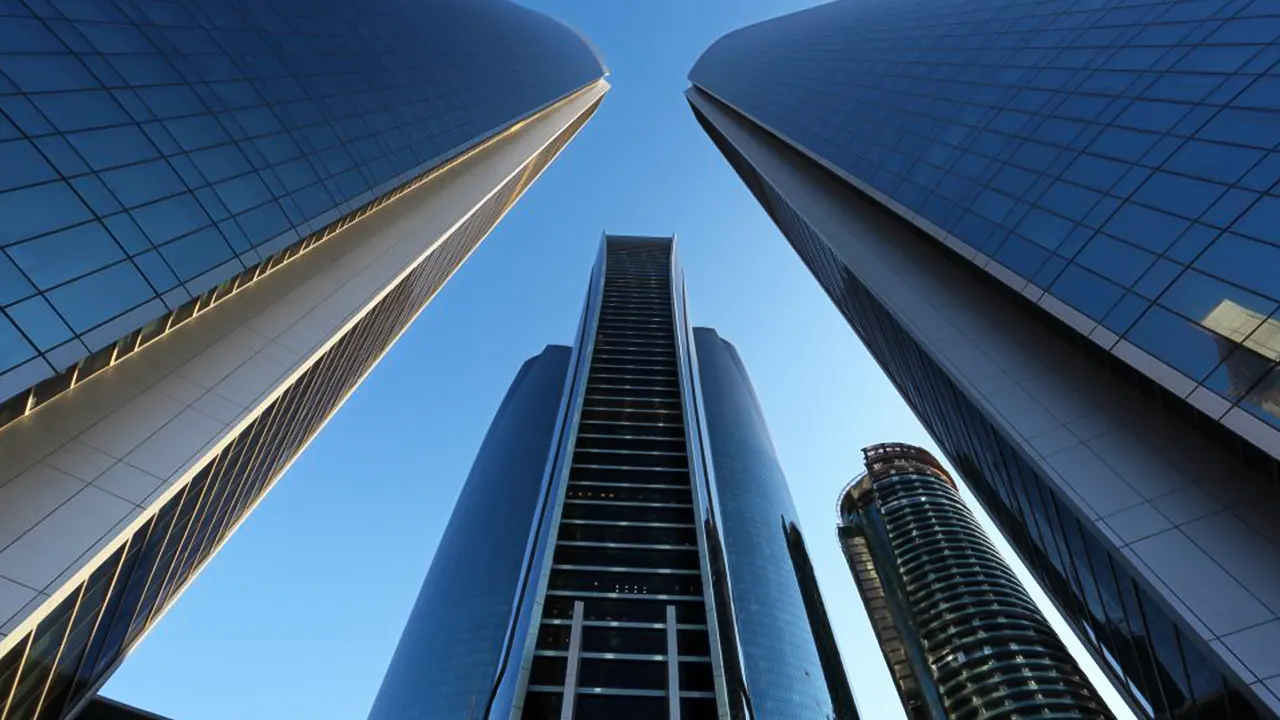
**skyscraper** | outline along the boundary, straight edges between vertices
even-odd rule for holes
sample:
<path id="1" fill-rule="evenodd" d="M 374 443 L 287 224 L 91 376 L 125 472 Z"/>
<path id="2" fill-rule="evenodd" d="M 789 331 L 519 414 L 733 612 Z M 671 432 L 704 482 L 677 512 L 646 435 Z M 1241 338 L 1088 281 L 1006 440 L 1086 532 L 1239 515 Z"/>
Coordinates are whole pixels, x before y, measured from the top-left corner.
<path id="1" fill-rule="evenodd" d="M 782 231 L 1083 641 L 1141 714 L 1178 718 L 1274 717 L 1280 704 L 1280 533 L 1273 516 L 1279 506 L 1275 331 L 1280 260 L 1276 80 L 1269 72 L 1280 49 L 1280 10 L 1265 2 L 871 1 L 831 3 L 736 31 L 714 43 L 692 70 L 688 97 L 698 120 Z"/>
<path id="2" fill-rule="evenodd" d="M 176 597 L 469 253 L 589 118 L 607 87 L 599 59 L 577 33 L 504 0 L 384 2 L 375 9 L 340 0 L 159 1 L 6 3 L 0 18 L 0 386 L 0 717 L 11 720 L 73 715 Z"/>
<path id="3" fill-rule="evenodd" d="M 910 720 L 946 720 L 965 717 L 1006 718 L 1042 716 L 1089 718 L 1110 717 L 1108 709 L 963 502 L 948 472 L 925 449 L 901 444 L 880 444 L 863 449 L 866 469 L 841 494 L 839 534 L 842 547 L 905 710 Z"/>
<path id="4" fill-rule="evenodd" d="M 671 238 L 605 236 L 591 280 L 575 348 L 553 347 L 526 363 L 513 383 L 481 447 L 370 715 L 371 720 L 412 720 L 434 718 L 592 719 L 757 717 L 858 718 L 789 496 L 753 390 L 735 349 L 710 329 L 688 327 L 681 274 Z"/>

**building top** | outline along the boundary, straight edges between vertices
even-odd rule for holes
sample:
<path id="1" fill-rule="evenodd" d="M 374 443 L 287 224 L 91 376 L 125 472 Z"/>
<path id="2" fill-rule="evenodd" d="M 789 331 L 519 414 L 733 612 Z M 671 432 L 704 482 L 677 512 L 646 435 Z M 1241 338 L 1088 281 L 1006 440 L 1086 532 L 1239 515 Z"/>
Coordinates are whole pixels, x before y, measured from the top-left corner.
<path id="1" fill-rule="evenodd" d="M 848 522 L 862 506 L 873 500 L 870 494 L 874 480 L 900 473 L 909 472 L 929 475 L 941 480 L 955 490 L 956 484 L 944 466 L 930 453 L 922 448 L 901 443 L 880 443 L 863 448 L 864 465 L 867 469 L 860 473 L 841 490 L 837 513 L 843 522 Z"/>
<path id="2" fill-rule="evenodd" d="M 1212 0 L 1200 3 L 1054 2 L 861 0 L 830 3 L 735 31 L 716 42 L 691 69 L 691 82 L 795 147 L 1143 375 L 1263 450 L 1280 459 L 1280 356 L 1271 340 L 1280 300 L 1274 268 L 1280 267 L 1280 153 L 1276 153 L 1280 85 L 1271 68 L 1280 40 L 1280 9 L 1271 3 Z M 1213 312 L 1226 301 L 1242 307 L 1225 335 Z"/>
<path id="3" fill-rule="evenodd" d="M 218 286 L 349 221 L 373 202 L 533 113 L 604 76 L 603 65 L 579 35 L 549 18 L 503 0 L 379 3 L 377 11 L 339 0 L 232 0 L 126 5 L 13 6 L 0 21 L 0 88 L 6 112 L 0 123 L 0 297 L 0 423 L 29 406 L 28 388 L 49 378 L 60 378 L 91 355 L 93 369 L 111 362 L 114 345 L 139 329 L 150 338 L 207 295 L 235 290 Z"/>

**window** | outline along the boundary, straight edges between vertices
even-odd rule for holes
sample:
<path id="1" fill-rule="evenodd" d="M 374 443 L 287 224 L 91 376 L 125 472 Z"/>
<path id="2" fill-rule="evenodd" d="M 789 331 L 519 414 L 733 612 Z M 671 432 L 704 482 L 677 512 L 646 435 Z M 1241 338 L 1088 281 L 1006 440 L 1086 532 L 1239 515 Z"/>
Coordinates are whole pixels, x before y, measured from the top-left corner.
<path id="1" fill-rule="evenodd" d="M 43 297 L 34 297 L 5 309 L 8 314 L 23 330 L 40 351 L 44 352 L 71 338 L 71 332 L 53 310 Z"/>
<path id="2" fill-rule="evenodd" d="M 1147 182 L 1134 194 L 1133 199 L 1159 210 L 1191 219 L 1197 218 L 1225 191 L 1225 187 L 1179 175 L 1162 172 L 1156 172 L 1148 178 Z"/>
<path id="3" fill-rule="evenodd" d="M 1100 320 L 1120 297 L 1123 289 L 1113 283 L 1077 265 L 1068 264 L 1049 290 L 1057 297 L 1069 305 L 1095 320 Z"/>
<path id="4" fill-rule="evenodd" d="M 1159 253 L 1168 248 L 1189 225 L 1188 221 L 1131 203 L 1125 203 L 1103 228 L 1108 233 L 1151 251 Z"/>
<path id="5" fill-rule="evenodd" d="M 0 191 L 46 182 L 57 178 L 57 174 L 44 160 L 31 143 L 25 140 L 15 140 L 0 143 Z"/>
<path id="6" fill-rule="evenodd" d="M 1277 241 L 1276 229 L 1280 227 L 1280 197 L 1266 196 L 1261 199 L 1241 217 L 1234 224 L 1231 229 L 1236 232 L 1264 240 L 1271 241 Z"/>
<path id="7" fill-rule="evenodd" d="M 184 281 L 192 280 L 203 273 L 233 258 L 234 254 L 219 232 L 214 228 L 207 228 L 160 247 L 160 251 L 179 278 Z"/>
<path id="8" fill-rule="evenodd" d="M 67 138 L 93 169 L 101 170 L 157 157 L 159 153 L 138 127 L 129 125 L 119 127 L 86 131 L 68 135 Z"/>
<path id="9" fill-rule="evenodd" d="M 1225 108 L 1201 130 L 1197 134 L 1198 138 L 1268 149 L 1275 147 L 1277 137 L 1280 137 L 1280 112 L 1231 108 Z"/>
<path id="10" fill-rule="evenodd" d="M 185 190 L 185 186 L 165 160 L 156 160 L 105 172 L 101 176 L 114 193 L 126 207 L 137 207 L 161 198 L 176 194 Z"/>
<path id="11" fill-rule="evenodd" d="M 126 261 L 111 266 L 53 290 L 47 295 L 75 332 L 82 332 L 148 299 L 152 294 L 151 290 L 134 266 Z"/>
<path id="12" fill-rule="evenodd" d="M 0 57 L 0 70 L 24 92 L 48 92 L 68 90 L 90 89 L 98 86 L 97 82 L 80 61 L 72 55 L 45 55 L 5 54 Z"/>
<path id="13" fill-rule="evenodd" d="M 32 100 L 59 131 L 70 132 L 121 124 L 129 122 L 130 118 L 107 91 L 79 91 L 48 94 L 33 95 Z"/>
<path id="14" fill-rule="evenodd" d="M 1151 308 L 1133 327 L 1125 337 L 1139 347 L 1198 382 L 1202 381 L 1232 347 L 1229 341 L 1157 306 Z"/>
<path id="15" fill-rule="evenodd" d="M 1166 166 L 1169 170 L 1228 184 L 1236 182 L 1248 172 L 1264 154 L 1260 150 L 1232 145 L 1195 140 L 1190 140 L 1173 155 Z"/>
<path id="16" fill-rule="evenodd" d="M 1124 242 L 1116 240 L 1104 234 L 1098 234 L 1084 247 L 1076 257 L 1079 264 L 1124 287 L 1130 286 L 1142 275 L 1155 259 L 1155 255 Z"/>
<path id="17" fill-rule="evenodd" d="M 1275 270 L 1280 267 L 1280 247 L 1255 241 L 1231 234 L 1225 234 L 1210 246 L 1196 262 L 1195 267 L 1274 299 L 1280 299 L 1280 277 Z"/>

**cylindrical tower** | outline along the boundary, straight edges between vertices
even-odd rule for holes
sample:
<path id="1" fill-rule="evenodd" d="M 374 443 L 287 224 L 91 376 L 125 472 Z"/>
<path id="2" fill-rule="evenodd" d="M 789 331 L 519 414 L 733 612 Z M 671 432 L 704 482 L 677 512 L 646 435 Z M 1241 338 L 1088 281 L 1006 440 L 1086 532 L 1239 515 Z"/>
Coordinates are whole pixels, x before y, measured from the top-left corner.
<path id="1" fill-rule="evenodd" d="M 906 710 L 911 720 L 954 720 L 1044 717 L 1110 718 L 1105 705 L 966 506 L 949 474 L 929 452 L 906 444 L 879 444 L 863 449 L 866 470 L 841 493 L 839 534 L 846 556 Z"/>

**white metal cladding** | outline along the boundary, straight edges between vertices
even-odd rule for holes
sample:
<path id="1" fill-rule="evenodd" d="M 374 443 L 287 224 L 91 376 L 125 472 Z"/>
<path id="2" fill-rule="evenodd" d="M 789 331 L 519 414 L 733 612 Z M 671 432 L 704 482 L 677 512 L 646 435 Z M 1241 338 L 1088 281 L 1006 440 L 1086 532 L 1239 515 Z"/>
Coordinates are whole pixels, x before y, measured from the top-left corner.
<path id="1" fill-rule="evenodd" d="M 533 180 L 530 162 L 565 129 L 576 130 L 609 86 L 602 80 L 510 129 L 452 169 L 281 267 L 266 281 L 251 285 L 0 433 L 0 656 L 8 650 L 191 479 L 204 463 L 225 447 L 408 273 L 428 258 L 463 220 L 509 179 Z"/>

